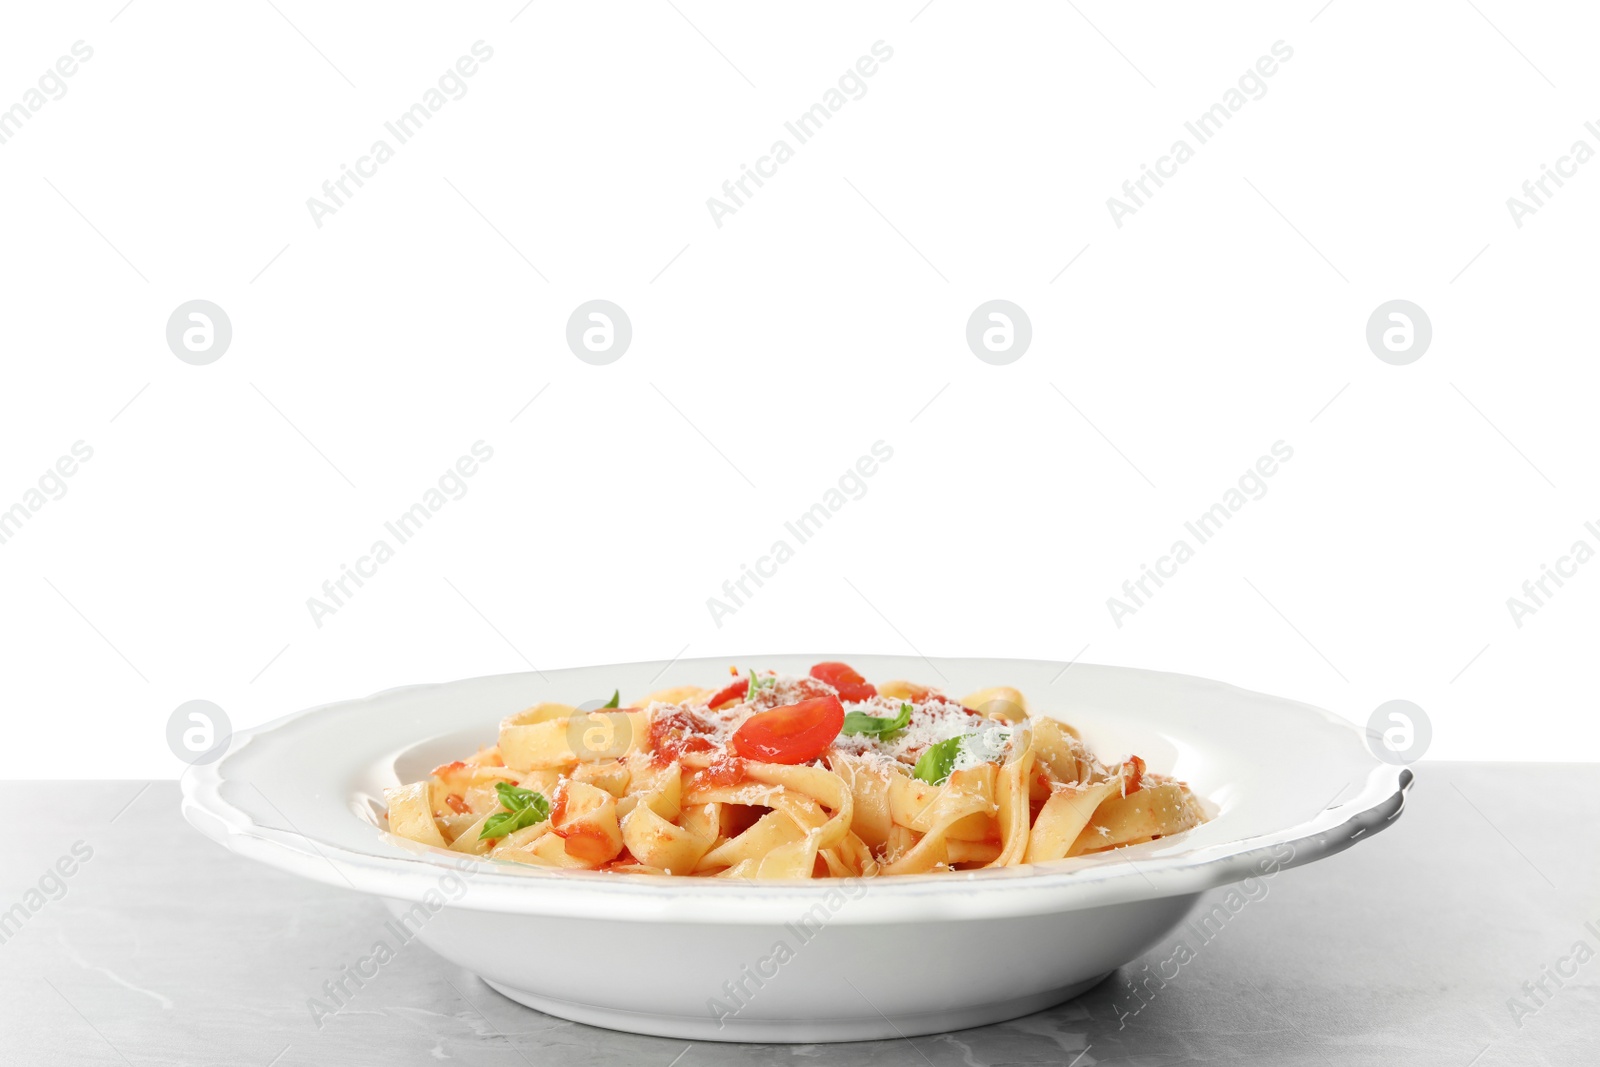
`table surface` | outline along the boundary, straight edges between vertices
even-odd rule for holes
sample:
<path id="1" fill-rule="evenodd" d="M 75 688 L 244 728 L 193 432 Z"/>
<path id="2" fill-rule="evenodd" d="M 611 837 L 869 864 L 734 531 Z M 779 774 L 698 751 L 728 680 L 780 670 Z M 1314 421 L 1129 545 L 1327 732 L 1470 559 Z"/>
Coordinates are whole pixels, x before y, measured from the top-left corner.
<path id="1" fill-rule="evenodd" d="M 375 899 L 305 881 L 230 854 L 183 823 L 174 782 L 0 783 L 12 847 L 0 875 L 0 914 L 21 902 L 25 919 L 0 933 L 0 1060 L 22 1064 L 434 1065 L 442 1061 L 515 1065 L 878 1065 L 892 1067 L 1218 1063 L 1238 1065 L 1421 1064 L 1448 1067 L 1600 1063 L 1600 765 L 1423 764 L 1404 814 L 1383 833 L 1327 860 L 1281 873 L 1135 1015 L 1128 968 L 1071 1003 L 1010 1023 L 916 1039 L 832 1045 L 733 1045 L 641 1037 L 570 1023 L 514 1004 L 419 944 L 409 945 L 337 1016 L 316 1027 L 307 1002 L 343 966 L 367 953 L 387 914 Z M 1144 957 L 1151 964 L 1172 957 L 1175 937 Z M 76 850 L 69 877 L 47 875 Z"/>

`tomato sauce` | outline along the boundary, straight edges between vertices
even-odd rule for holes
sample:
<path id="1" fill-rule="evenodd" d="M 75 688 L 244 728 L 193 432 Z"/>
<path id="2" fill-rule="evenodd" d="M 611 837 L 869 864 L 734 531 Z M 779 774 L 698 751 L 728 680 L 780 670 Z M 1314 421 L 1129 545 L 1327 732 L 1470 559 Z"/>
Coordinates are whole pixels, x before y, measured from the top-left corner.
<path id="1" fill-rule="evenodd" d="M 711 751 L 716 745 L 712 738 L 714 727 L 689 711 L 677 710 L 653 715 L 649 730 L 649 740 L 655 765 L 663 766 L 679 759 L 686 753 Z"/>
<path id="2" fill-rule="evenodd" d="M 616 842 L 600 828 L 585 824 L 576 824 L 553 832 L 564 839 L 566 853 L 573 858 L 589 864 L 600 865 L 613 859 Z"/>
<path id="3" fill-rule="evenodd" d="M 1125 764 L 1126 784 L 1124 790 L 1124 795 L 1135 793 L 1143 787 L 1143 779 L 1146 769 L 1145 760 L 1133 754 Z"/>
<path id="4" fill-rule="evenodd" d="M 698 787 L 729 787 L 741 784 L 747 780 L 747 770 L 745 761 L 733 755 L 723 755 L 715 760 L 710 766 L 693 774 L 688 788 L 692 790 Z"/>

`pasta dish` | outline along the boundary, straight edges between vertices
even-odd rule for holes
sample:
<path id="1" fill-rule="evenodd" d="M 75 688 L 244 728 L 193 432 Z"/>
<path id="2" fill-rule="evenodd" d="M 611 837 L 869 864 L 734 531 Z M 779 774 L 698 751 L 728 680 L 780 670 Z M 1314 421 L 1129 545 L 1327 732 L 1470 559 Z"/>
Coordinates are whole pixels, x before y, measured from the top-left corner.
<path id="1" fill-rule="evenodd" d="M 434 769 L 428 779 L 387 790 L 388 829 L 400 837 L 466 855 L 549 868 L 758 879 L 901 875 L 1033 864 L 1155 840 L 1192 828 L 1207 819 L 1188 785 L 1149 770 L 1138 755 L 1107 765 L 1085 747 L 1072 725 L 1028 712 L 1023 693 L 1001 685 L 956 699 L 907 680 L 871 684 L 847 664 L 827 661 L 802 677 L 752 670 L 719 690 L 685 687 L 658 691 L 624 707 L 618 692 L 601 708 L 541 703 L 502 720 L 496 744 Z"/>

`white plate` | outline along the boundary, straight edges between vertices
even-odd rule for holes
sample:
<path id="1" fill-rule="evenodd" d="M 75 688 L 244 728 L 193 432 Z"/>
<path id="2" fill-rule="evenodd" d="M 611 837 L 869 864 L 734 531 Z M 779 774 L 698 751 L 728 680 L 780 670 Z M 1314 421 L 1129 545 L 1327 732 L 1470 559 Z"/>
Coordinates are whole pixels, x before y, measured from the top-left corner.
<path id="1" fill-rule="evenodd" d="M 742 657 L 738 663 L 803 675 L 815 661 L 842 658 L 871 679 L 910 678 L 959 694 L 990 685 L 1016 685 L 1034 710 L 1073 722 L 1094 751 L 1108 762 L 1136 752 L 1154 769 L 1188 781 L 1215 817 L 1194 830 L 1157 842 L 1036 866 L 953 874 L 775 883 L 537 870 L 522 865 L 472 862 L 382 832 L 383 788 L 425 777 L 429 769 L 491 741 L 502 716 L 540 701 L 581 702 L 683 684 L 714 685 L 730 664 L 725 659 L 599 666 L 403 688 L 298 713 L 237 735 L 224 758 L 185 773 L 182 810 L 192 825 L 235 852 L 324 883 L 377 895 L 420 941 L 514 999 L 555 1016 L 615 1029 L 696 1040 L 812 1042 L 871 1039 L 947 1031 L 1015 1018 L 1075 996 L 1154 945 L 1182 919 L 1202 891 L 1328 856 L 1383 828 L 1399 814 L 1412 774 L 1369 754 L 1359 729 L 1320 709 L 1198 678 L 1131 669 L 1034 661 L 835 655 Z"/>

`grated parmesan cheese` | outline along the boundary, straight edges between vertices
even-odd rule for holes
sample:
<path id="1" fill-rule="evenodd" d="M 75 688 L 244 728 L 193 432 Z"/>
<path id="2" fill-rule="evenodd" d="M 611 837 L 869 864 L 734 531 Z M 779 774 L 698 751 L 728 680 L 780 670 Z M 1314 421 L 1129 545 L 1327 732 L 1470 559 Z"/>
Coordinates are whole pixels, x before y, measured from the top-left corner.
<path id="1" fill-rule="evenodd" d="M 881 766 L 893 764 L 913 765 L 926 748 L 954 737 L 965 737 L 953 769 L 966 770 L 987 762 L 1001 762 L 1010 756 L 1015 729 L 1012 724 L 989 718 L 938 696 L 915 701 L 876 697 L 861 702 L 843 702 L 845 713 L 862 712 L 880 718 L 895 719 L 904 704 L 911 703 L 912 711 L 908 725 L 887 738 L 870 734 L 841 734 L 832 745 L 837 752 L 866 759 Z M 747 718 L 758 712 L 825 695 L 837 695 L 837 690 L 826 682 L 807 676 L 778 675 L 772 672 L 756 672 L 760 683 L 753 693 L 720 709 L 710 709 L 705 703 L 673 704 L 654 702 L 643 709 L 652 716 L 686 711 L 705 723 L 709 731 L 701 734 L 725 751 L 727 742 Z"/>
<path id="2" fill-rule="evenodd" d="M 954 766 L 956 770 L 968 769 L 982 763 L 1002 761 L 1010 754 L 1013 729 L 1009 724 L 988 718 L 954 703 L 932 698 L 917 702 L 876 697 L 867 701 L 845 703 L 846 713 L 857 711 L 884 718 L 895 718 L 904 704 L 911 703 L 912 711 L 908 726 L 887 738 L 876 735 L 841 735 L 833 744 L 838 752 L 867 758 L 881 763 L 894 762 L 912 765 L 926 748 L 954 737 L 966 737 Z"/>

